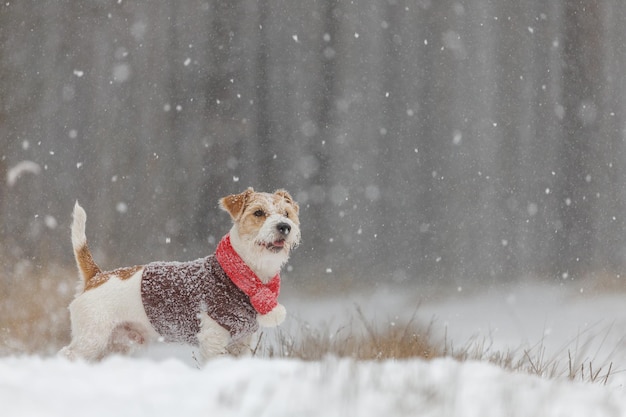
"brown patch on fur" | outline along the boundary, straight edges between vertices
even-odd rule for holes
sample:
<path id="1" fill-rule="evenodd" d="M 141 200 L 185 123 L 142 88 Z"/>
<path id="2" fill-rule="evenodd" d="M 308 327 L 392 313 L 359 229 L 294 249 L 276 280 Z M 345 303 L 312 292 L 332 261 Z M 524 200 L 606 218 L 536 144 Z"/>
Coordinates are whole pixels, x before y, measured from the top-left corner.
<path id="1" fill-rule="evenodd" d="M 75 253 L 76 260 L 82 275 L 86 283 L 91 279 L 98 274 L 102 273 L 101 269 L 98 266 L 93 259 L 92 255 L 87 244 L 85 244 L 80 248 Z"/>
<path id="2" fill-rule="evenodd" d="M 95 275 L 86 281 L 84 291 L 92 290 L 107 282 L 112 276 L 114 276 L 121 280 L 127 280 L 138 271 L 144 267 L 142 266 L 134 266 L 128 267 L 121 268 L 111 271 L 105 272 L 101 272 Z"/>
<path id="3" fill-rule="evenodd" d="M 236 220 L 242 215 L 250 197 L 254 192 L 253 188 L 250 187 L 240 194 L 230 195 L 221 199 L 219 203 L 221 207 L 229 213 L 234 220 Z"/>
<path id="4" fill-rule="evenodd" d="M 274 192 L 275 196 L 281 197 L 290 205 L 295 212 L 295 214 L 299 214 L 299 205 L 295 202 L 291 196 L 286 190 L 282 189 L 279 189 Z"/>
<path id="5" fill-rule="evenodd" d="M 130 353 L 135 346 L 145 345 L 146 341 L 146 331 L 142 326 L 132 323 L 124 322 L 116 326 L 113 330 L 109 342 L 108 351 L 112 353 L 116 353 L 125 355 Z"/>
<path id="6" fill-rule="evenodd" d="M 275 203 L 281 211 L 285 211 L 288 218 L 298 225 L 300 224 L 298 216 L 299 212 L 299 207 L 298 203 L 294 201 L 290 194 L 285 190 L 276 190 L 274 194 Z"/>

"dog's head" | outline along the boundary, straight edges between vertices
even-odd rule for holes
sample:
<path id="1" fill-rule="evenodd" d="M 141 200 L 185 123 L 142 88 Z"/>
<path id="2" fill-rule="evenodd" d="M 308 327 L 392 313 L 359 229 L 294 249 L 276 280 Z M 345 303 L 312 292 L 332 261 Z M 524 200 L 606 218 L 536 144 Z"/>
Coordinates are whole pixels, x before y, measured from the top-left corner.
<path id="1" fill-rule="evenodd" d="M 271 193 L 255 192 L 251 187 L 240 194 L 230 195 L 220 200 L 220 206 L 229 213 L 234 223 L 231 232 L 231 241 L 234 248 L 242 258 L 259 276 L 267 275 L 271 278 L 288 259 L 290 251 L 297 246 L 300 240 L 299 206 L 287 191 L 281 189 Z"/>

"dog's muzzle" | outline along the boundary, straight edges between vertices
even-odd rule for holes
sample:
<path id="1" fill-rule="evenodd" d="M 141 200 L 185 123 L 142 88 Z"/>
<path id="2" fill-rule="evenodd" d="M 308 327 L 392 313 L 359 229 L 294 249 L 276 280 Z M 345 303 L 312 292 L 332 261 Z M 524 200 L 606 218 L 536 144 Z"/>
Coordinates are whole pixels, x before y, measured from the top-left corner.
<path id="1" fill-rule="evenodd" d="M 289 223 L 284 222 L 280 222 L 275 226 L 278 233 L 278 238 L 271 242 L 263 243 L 264 246 L 269 250 L 275 253 L 281 252 L 286 246 L 286 240 L 290 233 L 291 233 L 292 227 Z"/>

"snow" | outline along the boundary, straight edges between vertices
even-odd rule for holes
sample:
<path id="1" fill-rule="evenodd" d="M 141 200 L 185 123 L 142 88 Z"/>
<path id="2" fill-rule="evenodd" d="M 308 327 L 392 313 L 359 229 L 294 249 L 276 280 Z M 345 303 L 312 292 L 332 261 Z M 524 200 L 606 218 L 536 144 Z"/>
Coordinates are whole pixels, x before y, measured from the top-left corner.
<path id="1" fill-rule="evenodd" d="M 599 368 L 605 360 L 613 361 L 613 370 L 607 383 L 572 381 L 563 376 L 550 378 L 508 371 L 490 363 L 473 361 L 458 362 L 453 359 L 362 361 L 329 357 L 321 361 L 307 362 L 294 359 L 240 358 L 222 357 L 199 366 L 188 351 L 152 348 L 138 357 L 111 357 L 99 363 L 70 362 L 62 358 L 29 356 L 0 358 L 0 402 L 3 416 L 127 416 L 147 415 L 152 417 L 176 415 L 189 416 L 416 416 L 626 416 L 626 343 L 626 312 L 623 308 L 624 295 L 611 293 L 589 296 L 584 288 L 532 285 L 519 285 L 469 293 L 462 291 L 453 295 L 419 300 L 409 291 L 402 292 L 383 290 L 366 295 L 345 295 L 313 301 L 287 293 L 281 297 L 291 314 L 284 327 L 293 330 L 305 322 L 317 326 L 340 326 L 346 316 L 353 314 L 357 304 L 368 318 L 380 322 L 405 319 L 416 312 L 421 321 L 430 322 L 458 346 L 469 340 L 488 339 L 492 349 L 531 349 L 539 344 L 548 358 L 558 358 L 567 368 L 567 351 L 580 362 L 591 361 Z"/>
<path id="2" fill-rule="evenodd" d="M 494 366 L 475 362 L 459 363 L 448 358 L 427 362 L 419 360 L 358 363 L 349 359 L 331 359 L 308 363 L 295 360 L 243 359 L 222 358 L 212 361 L 201 369 L 194 369 L 175 359 L 157 362 L 151 360 L 114 357 L 98 364 L 74 363 L 59 359 L 26 358 L 6 358 L 0 361 L 0 399 L 4 415 L 11 416 L 148 416 L 265 416 L 427 416 L 617 416 L 626 414 L 626 397 L 621 392 L 600 386 L 548 380 L 521 374 L 508 373 Z"/>

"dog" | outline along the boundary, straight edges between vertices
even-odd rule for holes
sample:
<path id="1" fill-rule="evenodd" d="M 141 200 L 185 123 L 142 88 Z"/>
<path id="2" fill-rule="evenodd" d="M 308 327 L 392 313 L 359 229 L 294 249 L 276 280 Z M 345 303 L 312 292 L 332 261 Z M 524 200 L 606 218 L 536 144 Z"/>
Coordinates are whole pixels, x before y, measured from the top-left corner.
<path id="1" fill-rule="evenodd" d="M 271 193 L 255 192 L 251 187 L 241 193 L 227 196 L 219 200 L 219 206 L 230 214 L 233 223 L 230 231 L 220 241 L 213 255 L 190 262 L 157 262 L 103 272 L 94 261 L 88 246 L 85 231 L 86 213 L 77 201 L 74 207 L 71 231 L 72 244 L 81 279 L 75 299 L 69 305 L 72 338 L 70 344 L 60 351 L 60 355 L 72 359 L 96 361 L 114 353 L 129 354 L 142 345 L 156 341 L 182 343 L 197 346 L 203 362 L 226 353 L 239 354 L 249 352 L 252 338 L 260 327 L 273 327 L 283 323 L 287 311 L 277 300 L 280 288 L 280 270 L 287 261 L 291 252 L 300 242 L 299 206 L 287 191 L 281 189 Z"/>

